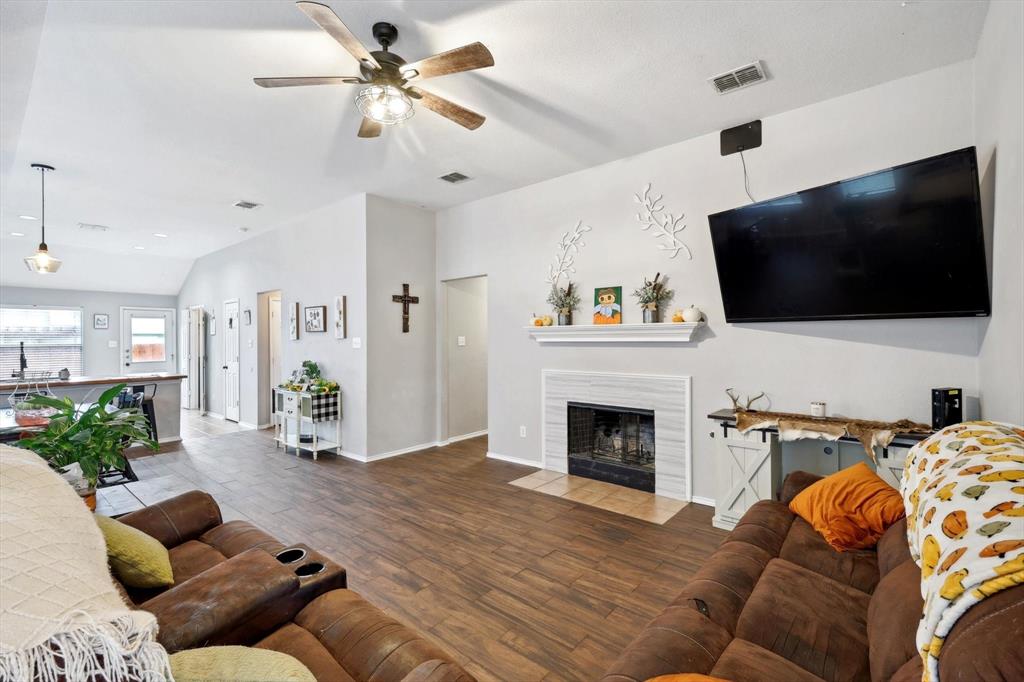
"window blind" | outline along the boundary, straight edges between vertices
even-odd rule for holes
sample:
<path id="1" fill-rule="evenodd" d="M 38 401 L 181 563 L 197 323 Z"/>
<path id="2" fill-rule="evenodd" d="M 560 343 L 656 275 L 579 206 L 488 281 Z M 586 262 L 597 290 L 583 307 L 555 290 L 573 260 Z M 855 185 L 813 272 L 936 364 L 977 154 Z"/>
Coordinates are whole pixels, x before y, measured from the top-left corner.
<path id="1" fill-rule="evenodd" d="M 29 372 L 49 371 L 54 377 L 62 368 L 67 368 L 73 376 L 81 376 L 84 372 L 83 329 L 82 325 L 83 315 L 81 309 L 41 308 L 25 308 L 0 306 L 0 378 L 7 379 L 19 370 L 20 345 L 23 341 Z"/>

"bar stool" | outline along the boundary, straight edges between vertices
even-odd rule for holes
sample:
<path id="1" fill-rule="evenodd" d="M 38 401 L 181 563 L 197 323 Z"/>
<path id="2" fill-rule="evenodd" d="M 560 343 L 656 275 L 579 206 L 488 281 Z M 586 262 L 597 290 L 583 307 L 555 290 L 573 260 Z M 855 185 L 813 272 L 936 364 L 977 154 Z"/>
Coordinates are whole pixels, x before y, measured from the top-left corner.
<path id="1" fill-rule="evenodd" d="M 102 488 L 137 481 L 138 477 L 132 468 L 128 457 L 124 456 L 124 468 L 103 467 L 98 475 L 97 488 Z M 144 392 L 133 392 L 126 388 L 116 397 L 116 405 L 118 409 L 141 408 L 144 401 Z M 122 443 L 122 448 L 126 448 L 131 442 L 126 438 Z"/>
<path id="2" fill-rule="evenodd" d="M 143 393 L 143 398 L 141 408 L 146 417 L 149 424 L 149 430 L 150 438 L 157 443 L 158 438 L 154 402 L 158 384 L 154 383 L 132 386 L 132 393 Z"/>

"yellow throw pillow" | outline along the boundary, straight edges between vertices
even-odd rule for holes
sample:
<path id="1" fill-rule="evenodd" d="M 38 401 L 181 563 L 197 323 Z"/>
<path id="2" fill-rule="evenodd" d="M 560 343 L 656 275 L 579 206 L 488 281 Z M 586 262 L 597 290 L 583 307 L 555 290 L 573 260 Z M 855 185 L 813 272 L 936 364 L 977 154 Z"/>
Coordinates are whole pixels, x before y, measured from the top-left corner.
<path id="1" fill-rule="evenodd" d="M 159 541 L 145 533 L 118 521 L 101 515 L 95 515 L 96 522 L 105 538 L 110 565 L 117 578 L 127 586 L 139 588 L 151 588 L 169 586 L 175 584 L 168 551 Z"/>
<path id="2" fill-rule="evenodd" d="M 214 646 L 180 651 L 170 656 L 171 669 L 175 682 L 318 682 L 311 671 L 297 659 L 287 654 L 271 650 L 239 646 Z"/>

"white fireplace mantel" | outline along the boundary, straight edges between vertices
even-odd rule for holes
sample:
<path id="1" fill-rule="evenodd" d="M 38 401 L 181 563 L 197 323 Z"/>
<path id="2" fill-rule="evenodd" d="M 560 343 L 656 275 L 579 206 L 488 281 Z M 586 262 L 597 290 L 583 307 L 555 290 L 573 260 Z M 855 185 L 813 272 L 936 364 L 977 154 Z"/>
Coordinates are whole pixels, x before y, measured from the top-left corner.
<path id="1" fill-rule="evenodd" d="M 658 344 L 687 343 L 691 341 L 695 331 L 704 324 L 703 322 L 691 323 L 660 323 L 638 324 L 541 326 L 530 326 L 526 327 L 531 337 L 541 344 L 558 343 L 651 343 Z"/>

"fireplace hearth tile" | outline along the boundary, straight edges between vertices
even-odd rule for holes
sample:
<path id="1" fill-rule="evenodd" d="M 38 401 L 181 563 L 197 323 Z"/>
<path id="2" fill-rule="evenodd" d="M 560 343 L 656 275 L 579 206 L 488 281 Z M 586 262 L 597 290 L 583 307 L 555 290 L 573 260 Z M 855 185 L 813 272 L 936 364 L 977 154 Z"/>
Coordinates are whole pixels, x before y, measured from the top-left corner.
<path id="1" fill-rule="evenodd" d="M 568 501 L 601 509 L 651 523 L 664 524 L 688 503 L 673 499 L 593 479 L 547 471 L 542 471 L 509 482 L 513 485 L 540 493 L 559 497 Z"/>

